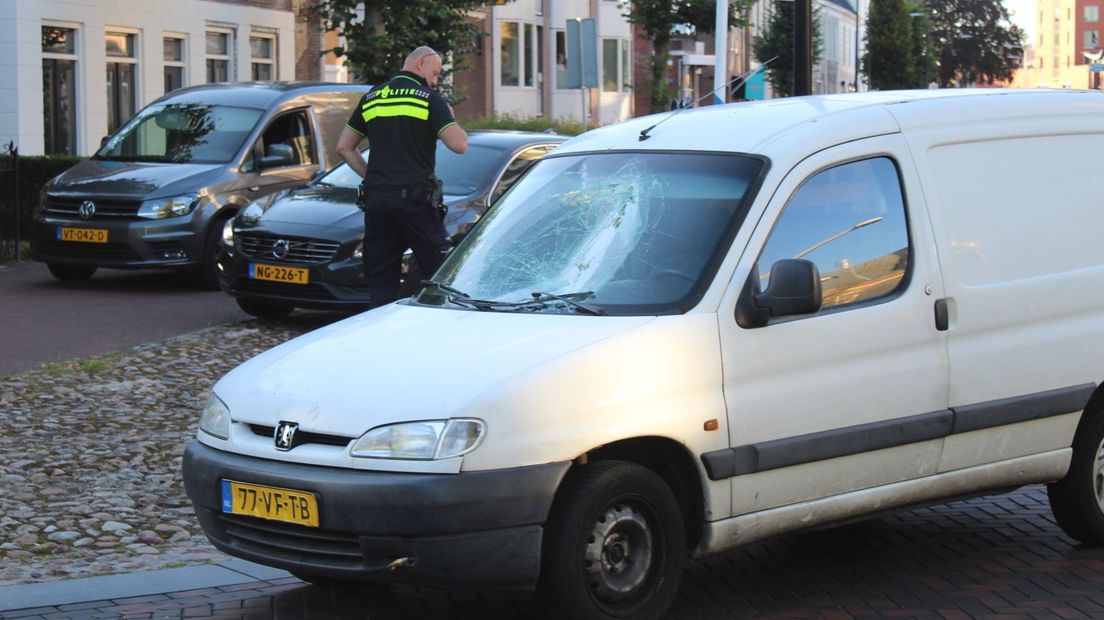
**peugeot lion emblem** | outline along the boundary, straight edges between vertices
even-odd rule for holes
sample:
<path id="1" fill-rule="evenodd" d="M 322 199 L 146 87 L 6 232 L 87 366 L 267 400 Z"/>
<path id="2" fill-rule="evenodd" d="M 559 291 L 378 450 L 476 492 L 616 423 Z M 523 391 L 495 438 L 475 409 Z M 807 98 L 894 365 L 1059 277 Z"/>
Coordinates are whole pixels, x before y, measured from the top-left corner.
<path id="1" fill-rule="evenodd" d="M 290 247 L 289 241 L 284 239 L 279 239 L 273 243 L 271 251 L 272 256 L 278 259 L 283 259 L 288 255 Z"/>
<path id="2" fill-rule="evenodd" d="M 286 451 L 292 449 L 295 435 L 298 428 L 298 423 L 281 421 L 276 428 L 274 435 L 275 446 L 277 450 Z"/>
<path id="3" fill-rule="evenodd" d="M 78 211 L 81 218 L 86 220 L 91 219 L 95 215 L 96 207 L 95 203 L 90 200 L 85 200 L 80 205 Z"/>

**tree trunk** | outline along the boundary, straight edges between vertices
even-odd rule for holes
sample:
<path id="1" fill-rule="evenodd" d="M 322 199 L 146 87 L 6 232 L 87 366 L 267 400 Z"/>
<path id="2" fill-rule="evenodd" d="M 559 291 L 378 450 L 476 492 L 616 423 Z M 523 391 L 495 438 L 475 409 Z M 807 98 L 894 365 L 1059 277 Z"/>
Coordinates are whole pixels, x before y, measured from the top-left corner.
<path id="1" fill-rule="evenodd" d="M 669 45 L 670 41 L 667 36 L 654 40 L 654 55 L 652 59 L 651 74 L 652 87 L 651 98 L 651 108 L 650 113 L 655 113 L 669 109 L 671 95 L 669 91 L 667 82 Z"/>

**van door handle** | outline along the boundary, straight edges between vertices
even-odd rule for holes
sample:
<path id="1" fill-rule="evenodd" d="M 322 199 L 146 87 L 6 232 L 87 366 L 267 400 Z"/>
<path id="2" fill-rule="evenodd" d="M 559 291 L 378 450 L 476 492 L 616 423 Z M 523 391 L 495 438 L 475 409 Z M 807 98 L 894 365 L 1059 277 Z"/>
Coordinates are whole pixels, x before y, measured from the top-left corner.
<path id="1" fill-rule="evenodd" d="M 944 298 L 936 300 L 934 305 L 935 317 L 935 326 L 938 331 L 947 331 L 949 326 L 949 310 L 947 300 Z"/>

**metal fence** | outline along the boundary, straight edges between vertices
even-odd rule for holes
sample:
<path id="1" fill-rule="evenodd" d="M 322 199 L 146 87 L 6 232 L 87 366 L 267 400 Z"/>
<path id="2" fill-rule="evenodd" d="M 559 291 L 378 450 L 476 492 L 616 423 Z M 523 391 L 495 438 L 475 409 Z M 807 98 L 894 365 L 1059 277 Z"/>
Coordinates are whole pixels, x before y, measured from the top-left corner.
<path id="1" fill-rule="evenodd" d="M 13 142 L 8 142 L 0 151 L 0 219 L 0 261 L 14 260 L 18 261 L 22 259 L 21 243 L 21 211 L 19 187 L 19 158 L 18 149 Z"/>

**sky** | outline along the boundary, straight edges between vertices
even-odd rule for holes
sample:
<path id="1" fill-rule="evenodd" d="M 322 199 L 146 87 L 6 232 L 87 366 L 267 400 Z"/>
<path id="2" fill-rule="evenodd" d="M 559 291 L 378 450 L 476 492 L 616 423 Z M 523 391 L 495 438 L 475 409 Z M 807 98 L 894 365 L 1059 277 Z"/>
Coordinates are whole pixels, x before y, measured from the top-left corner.
<path id="1" fill-rule="evenodd" d="M 1035 28 L 1036 24 L 1034 19 L 1036 11 L 1035 0 L 1004 0 L 1004 4 L 1011 14 L 1012 21 L 1027 33 L 1027 41 L 1035 41 Z"/>

